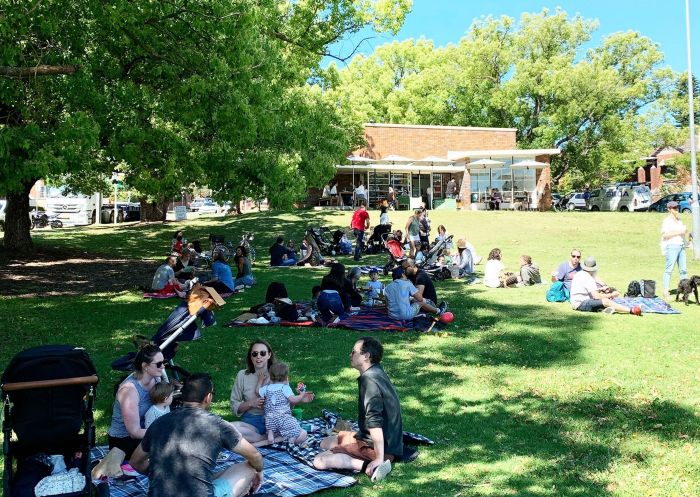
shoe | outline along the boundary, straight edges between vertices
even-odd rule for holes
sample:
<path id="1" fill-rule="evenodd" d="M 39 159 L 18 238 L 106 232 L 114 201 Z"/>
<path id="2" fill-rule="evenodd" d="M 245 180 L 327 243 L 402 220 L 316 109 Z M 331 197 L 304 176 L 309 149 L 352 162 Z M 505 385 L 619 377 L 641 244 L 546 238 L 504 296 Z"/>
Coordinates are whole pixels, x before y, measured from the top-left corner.
<path id="1" fill-rule="evenodd" d="M 391 462 L 388 460 L 386 460 L 376 468 L 371 477 L 371 482 L 378 482 L 384 479 L 391 471 Z"/>
<path id="2" fill-rule="evenodd" d="M 663 300 L 667 301 L 671 299 L 671 296 L 669 292 L 664 292 L 663 295 Z"/>
<path id="3" fill-rule="evenodd" d="M 606 314 L 610 315 L 615 313 L 615 309 L 611 307 L 608 307 L 603 310 L 604 315 L 605 314 Z"/>
<path id="4" fill-rule="evenodd" d="M 640 306 L 635 306 L 630 309 L 630 314 L 638 316 L 642 316 L 642 311 Z"/>
<path id="5" fill-rule="evenodd" d="M 448 305 L 447 302 L 443 301 L 439 303 L 438 308 L 438 315 L 440 315 L 447 310 Z"/>

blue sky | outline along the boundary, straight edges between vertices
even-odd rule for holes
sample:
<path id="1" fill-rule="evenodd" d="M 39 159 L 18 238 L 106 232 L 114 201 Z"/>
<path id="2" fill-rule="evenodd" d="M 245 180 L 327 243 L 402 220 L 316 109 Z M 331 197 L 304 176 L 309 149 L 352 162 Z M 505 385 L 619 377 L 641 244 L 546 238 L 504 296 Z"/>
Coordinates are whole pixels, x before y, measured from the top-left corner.
<path id="1" fill-rule="evenodd" d="M 612 33 L 631 30 L 638 31 L 658 44 L 665 56 L 665 63 L 677 71 L 687 71 L 686 31 L 685 26 L 685 0 L 562 0 L 558 1 L 536 0 L 414 0 L 413 10 L 407 17 L 403 27 L 396 36 L 386 35 L 377 35 L 369 30 L 361 32 L 333 46 L 333 52 L 345 56 L 351 52 L 354 46 L 367 36 L 375 36 L 371 40 L 363 42 L 359 52 L 369 54 L 375 47 L 394 40 L 416 39 L 422 37 L 433 40 L 436 46 L 442 46 L 459 41 L 474 19 L 488 15 L 495 17 L 506 15 L 518 19 L 523 12 L 539 12 L 544 8 L 554 9 L 559 6 L 571 16 L 577 13 L 588 19 L 598 19 L 599 26 L 591 42 L 597 45 L 604 36 Z M 695 75 L 700 74 L 700 0 L 690 0 L 693 56 L 692 64 Z"/>

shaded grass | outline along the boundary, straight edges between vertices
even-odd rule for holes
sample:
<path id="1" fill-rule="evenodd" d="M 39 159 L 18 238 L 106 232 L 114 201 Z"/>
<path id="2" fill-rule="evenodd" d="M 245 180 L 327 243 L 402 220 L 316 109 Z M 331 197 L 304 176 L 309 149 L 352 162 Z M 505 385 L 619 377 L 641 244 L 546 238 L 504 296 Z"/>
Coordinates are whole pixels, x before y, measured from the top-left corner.
<path id="1" fill-rule="evenodd" d="M 438 294 L 448 300 L 457 318 L 444 335 L 372 332 L 386 345 L 384 364 L 401 395 L 405 427 L 437 440 L 413 464 L 397 465 L 391 477 L 375 486 L 362 477 L 357 488 L 325 492 L 329 495 L 524 496 L 700 495 L 698 430 L 700 348 L 695 337 L 700 307 L 679 307 L 684 314 L 676 316 L 647 315 L 642 318 L 574 313 L 564 304 L 544 303 L 544 286 L 519 289 L 490 289 L 451 281 L 438 284 Z M 663 215 L 606 213 L 434 213 L 432 225 L 445 224 L 454 235 L 466 233 L 482 254 L 497 246 L 503 250 L 505 266 L 514 267 L 520 254 L 530 254 L 546 275 L 575 246 L 597 257 L 604 280 L 623 290 L 630 279 L 649 278 L 660 282 L 663 265 L 658 246 L 658 228 Z M 97 404 L 98 439 L 104 442 L 111 412 L 111 390 L 119 375 L 109 371 L 109 362 L 132 348 L 128 340 L 133 333 L 152 335 L 177 301 L 144 301 L 137 293 L 123 292 L 39 299 L 1 299 L 5 317 L 0 327 L 4 345 L 0 351 L 0 363 L 5 365 L 14 353 L 33 344 L 62 342 L 86 346 L 102 375 Z M 186 369 L 211 371 L 218 386 L 215 411 L 231 420 L 226 393 L 243 361 L 248 342 L 259 336 L 268 339 L 291 368 L 291 381 L 305 381 L 318 397 L 305 414 L 313 416 L 326 406 L 354 418 L 356 407 L 356 373 L 348 367 L 348 353 L 359 333 L 341 330 L 264 328 L 216 328 L 208 329 L 201 340 L 182 344 L 176 360 Z M 66 247 L 111 255 L 161 259 L 176 228 L 184 225 L 188 240 L 220 232 L 236 242 L 245 230 L 254 230 L 260 258 L 277 235 L 299 238 L 307 224 L 348 225 L 349 213 L 302 212 L 296 213 L 258 213 L 235 218 L 200 220 L 191 222 L 49 231 L 36 235 L 37 245 Z M 308 269 L 272 269 L 258 264 L 253 270 L 261 283 L 229 301 L 217 315 L 220 325 L 264 298 L 266 283 L 283 280 L 294 299 L 305 299 L 324 272 Z M 393 221 L 403 224 L 408 214 L 391 213 Z M 690 261 L 689 273 L 700 273 L 700 264 Z M 384 263 L 384 255 L 366 259 Z"/>

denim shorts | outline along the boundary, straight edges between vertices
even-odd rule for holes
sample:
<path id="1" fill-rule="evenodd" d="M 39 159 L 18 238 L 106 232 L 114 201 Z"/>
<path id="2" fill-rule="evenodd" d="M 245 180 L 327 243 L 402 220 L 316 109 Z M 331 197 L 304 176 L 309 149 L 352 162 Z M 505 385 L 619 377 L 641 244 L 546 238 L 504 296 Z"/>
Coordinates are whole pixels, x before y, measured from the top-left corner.
<path id="1" fill-rule="evenodd" d="M 582 302 L 576 310 L 586 312 L 594 312 L 599 311 L 605 308 L 604 304 L 603 304 L 602 300 L 596 299 L 587 299 Z"/>
<path id="2" fill-rule="evenodd" d="M 265 434 L 266 432 L 264 416 L 245 413 L 241 416 L 241 421 L 246 423 L 254 427 L 259 434 Z"/>

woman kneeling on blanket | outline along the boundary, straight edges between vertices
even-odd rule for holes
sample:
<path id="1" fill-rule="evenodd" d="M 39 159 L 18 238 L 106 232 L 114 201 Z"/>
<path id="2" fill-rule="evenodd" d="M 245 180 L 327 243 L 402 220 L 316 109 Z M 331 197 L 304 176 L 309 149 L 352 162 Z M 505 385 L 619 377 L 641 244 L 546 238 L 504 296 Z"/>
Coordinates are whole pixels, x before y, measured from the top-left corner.
<path id="1" fill-rule="evenodd" d="M 258 395 L 258 373 L 263 372 L 265 377 L 260 386 L 266 385 L 270 383 L 268 371 L 270 366 L 276 362 L 274 353 L 268 342 L 258 338 L 250 345 L 246 359 L 247 368 L 239 371 L 236 377 L 230 396 L 230 403 L 232 411 L 236 416 L 241 416 L 241 420 L 233 423 L 247 441 L 254 443 L 267 440 L 263 407 L 265 399 Z M 313 394 L 303 396 L 302 403 L 307 403 L 313 401 Z"/>

